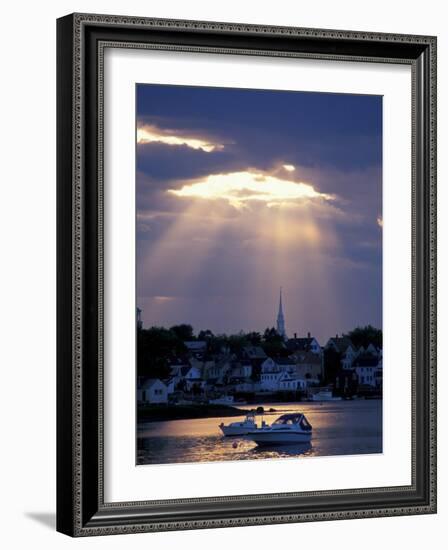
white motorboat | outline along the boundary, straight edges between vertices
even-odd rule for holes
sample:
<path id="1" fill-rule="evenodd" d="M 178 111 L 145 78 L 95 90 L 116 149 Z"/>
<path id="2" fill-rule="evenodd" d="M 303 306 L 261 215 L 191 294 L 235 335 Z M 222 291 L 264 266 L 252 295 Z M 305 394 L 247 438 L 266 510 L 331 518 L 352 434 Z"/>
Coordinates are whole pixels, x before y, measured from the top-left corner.
<path id="1" fill-rule="evenodd" d="M 306 443 L 310 441 L 312 436 L 312 427 L 303 413 L 295 413 L 293 414 L 285 414 L 279 417 L 272 425 L 262 427 L 256 430 L 250 431 L 246 436 L 259 445 L 278 445 L 289 444 Z"/>
<path id="2" fill-rule="evenodd" d="M 235 422 L 225 425 L 222 422 L 219 426 L 221 430 L 225 436 L 240 436 L 248 434 L 249 432 L 257 430 L 257 425 L 255 421 L 255 415 L 253 412 L 249 412 L 243 421 Z"/>

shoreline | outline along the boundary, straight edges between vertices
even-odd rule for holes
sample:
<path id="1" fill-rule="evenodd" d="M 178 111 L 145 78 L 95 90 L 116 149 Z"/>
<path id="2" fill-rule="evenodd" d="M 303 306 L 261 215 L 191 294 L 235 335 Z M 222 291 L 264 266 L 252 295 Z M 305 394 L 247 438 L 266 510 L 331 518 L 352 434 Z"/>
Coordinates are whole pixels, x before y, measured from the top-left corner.
<path id="1" fill-rule="evenodd" d="M 255 402 L 253 407 L 249 404 L 241 405 L 242 409 L 236 406 L 211 404 L 203 405 L 199 404 L 171 405 L 162 404 L 158 405 L 146 405 L 137 407 L 137 424 L 164 421 L 184 420 L 188 419 L 217 418 L 245 416 L 251 410 L 255 410 L 264 404 Z M 316 405 L 324 403 L 330 403 L 333 401 L 318 401 L 314 402 L 306 401 L 268 401 L 270 405 L 276 405 L 280 406 L 297 404 Z M 263 412 L 267 413 L 277 412 L 276 410 L 272 411 L 270 407 Z M 358 401 L 382 400 L 382 398 L 373 399 L 369 398 Z M 354 400 L 337 400 L 338 404 L 345 401 L 350 402 Z"/>
<path id="2" fill-rule="evenodd" d="M 248 411 L 234 406 L 209 404 L 207 405 L 200 405 L 192 404 L 190 405 L 151 405 L 141 406 L 137 408 L 137 423 L 142 423 L 163 421 L 189 419 L 244 416 Z"/>

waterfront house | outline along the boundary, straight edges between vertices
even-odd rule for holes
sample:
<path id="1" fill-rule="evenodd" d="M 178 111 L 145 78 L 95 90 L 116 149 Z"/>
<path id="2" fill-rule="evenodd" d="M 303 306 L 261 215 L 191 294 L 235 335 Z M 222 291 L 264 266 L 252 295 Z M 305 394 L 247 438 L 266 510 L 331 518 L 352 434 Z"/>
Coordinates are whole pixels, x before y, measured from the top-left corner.
<path id="1" fill-rule="evenodd" d="M 322 351 L 321 347 L 316 338 L 311 336 L 310 332 L 308 332 L 306 337 L 297 337 L 297 334 L 294 334 L 294 338 L 290 338 L 286 343 L 287 349 L 293 353 L 298 352 L 310 352 L 321 355 Z"/>
<path id="2" fill-rule="evenodd" d="M 231 367 L 228 377 L 231 382 L 235 380 L 242 379 L 250 378 L 252 374 L 252 365 L 248 364 L 242 364 L 238 362 L 234 362 Z"/>
<path id="3" fill-rule="evenodd" d="M 260 376 L 260 391 L 265 391 L 274 392 L 279 391 L 279 381 L 283 373 L 278 370 L 278 367 L 276 371 L 272 371 L 262 372 Z"/>
<path id="4" fill-rule="evenodd" d="M 383 374 L 382 361 L 382 357 L 379 357 L 378 363 L 374 373 L 375 379 L 375 385 L 377 389 L 382 389 L 383 383 Z"/>
<path id="5" fill-rule="evenodd" d="M 378 356 L 373 354 L 366 351 L 364 354 L 360 355 L 354 360 L 353 364 L 353 368 L 356 373 L 358 380 L 358 384 L 366 386 L 376 387 L 377 383 L 377 379 L 376 375 L 378 370 L 379 360 Z"/>
<path id="6" fill-rule="evenodd" d="M 285 372 L 293 372 L 295 368 L 295 361 L 293 357 L 279 357 L 274 359 L 274 361 L 280 371 Z"/>
<path id="7" fill-rule="evenodd" d="M 342 355 L 346 352 L 347 348 L 351 347 L 355 351 L 355 347 L 348 336 L 344 336 L 340 337 L 337 333 L 336 336 L 329 339 L 325 347 L 326 349 L 331 348 Z"/>
<path id="8" fill-rule="evenodd" d="M 278 381 L 278 390 L 283 392 L 287 391 L 291 392 L 295 392 L 299 390 L 304 390 L 306 387 L 306 383 L 304 379 L 299 378 L 287 371 L 283 371 Z"/>
<path id="9" fill-rule="evenodd" d="M 353 345 L 349 345 L 342 354 L 341 357 L 341 367 L 344 369 L 351 369 L 352 367 L 353 362 L 360 353 Z"/>
<path id="10" fill-rule="evenodd" d="M 278 391 L 279 387 L 279 383 L 278 382 L 281 375 L 280 368 L 272 358 L 268 358 L 261 364 L 260 379 L 260 391 Z"/>
<path id="11" fill-rule="evenodd" d="M 271 373 L 275 372 L 279 372 L 279 368 L 275 361 L 271 358 L 270 357 L 265 359 L 261 365 L 261 374 Z"/>
<path id="12" fill-rule="evenodd" d="M 293 371 L 298 378 L 309 380 L 311 379 L 316 380 L 316 379 L 320 380 L 323 376 L 323 357 L 312 352 L 308 351 L 309 352 L 297 352 L 291 357 L 294 361 L 294 367 Z"/>
<path id="13" fill-rule="evenodd" d="M 189 366 L 181 368 L 181 377 L 184 387 L 186 391 L 198 391 L 202 390 L 205 386 L 205 382 L 202 378 L 201 374 L 201 370 L 196 366 Z"/>
<path id="14" fill-rule="evenodd" d="M 143 381 L 137 390 L 137 401 L 141 403 L 156 404 L 166 404 L 168 401 L 168 390 L 166 384 L 161 380 L 157 378 L 150 378 Z"/>

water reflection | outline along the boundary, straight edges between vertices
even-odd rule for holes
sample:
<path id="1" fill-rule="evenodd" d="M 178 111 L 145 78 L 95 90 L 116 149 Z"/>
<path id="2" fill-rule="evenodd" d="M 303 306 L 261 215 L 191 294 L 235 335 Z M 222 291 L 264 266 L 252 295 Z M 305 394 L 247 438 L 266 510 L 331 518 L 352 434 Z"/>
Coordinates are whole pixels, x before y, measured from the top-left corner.
<path id="1" fill-rule="evenodd" d="M 264 404 L 264 409 L 275 408 L 274 412 L 257 417 L 259 425 L 263 419 L 270 424 L 279 416 L 287 412 L 304 412 L 313 427 L 313 435 L 311 443 L 306 443 L 268 447 L 259 447 L 252 441 L 244 437 L 223 437 L 218 427 L 221 422 L 227 423 L 239 420 L 241 417 L 192 419 L 146 423 L 139 424 L 137 432 L 137 464 L 187 463 L 217 461 L 316 456 L 326 456 L 348 454 L 382 453 L 382 401 L 362 401 L 345 401 L 322 403 Z"/>
<path id="2" fill-rule="evenodd" d="M 250 451 L 255 455 L 262 455 L 261 458 L 277 458 L 280 456 L 292 456 L 290 457 L 296 456 L 305 455 L 310 452 L 312 448 L 312 444 L 309 442 L 299 443 L 287 445 L 284 445 L 280 452 L 279 449 L 281 447 L 274 445 L 270 445 L 256 446 Z M 281 455 L 278 453 L 281 452 Z"/>

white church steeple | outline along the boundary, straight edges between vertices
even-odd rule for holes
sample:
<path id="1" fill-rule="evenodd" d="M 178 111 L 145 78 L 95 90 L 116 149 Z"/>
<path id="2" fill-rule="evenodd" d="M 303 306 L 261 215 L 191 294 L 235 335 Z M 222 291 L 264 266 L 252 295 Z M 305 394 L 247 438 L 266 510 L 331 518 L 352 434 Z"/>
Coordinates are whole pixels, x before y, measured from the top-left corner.
<path id="1" fill-rule="evenodd" d="M 283 312 L 282 303 L 282 288 L 280 288 L 279 307 L 277 318 L 277 331 L 284 339 L 286 338 L 285 323 Z"/>

